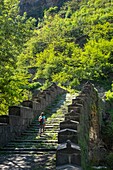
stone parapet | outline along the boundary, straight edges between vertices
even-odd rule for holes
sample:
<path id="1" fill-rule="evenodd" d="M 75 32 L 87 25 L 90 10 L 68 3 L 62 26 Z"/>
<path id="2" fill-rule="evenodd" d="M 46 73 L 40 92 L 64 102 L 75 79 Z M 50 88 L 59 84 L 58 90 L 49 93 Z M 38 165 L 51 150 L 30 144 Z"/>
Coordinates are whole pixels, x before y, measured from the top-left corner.
<path id="1" fill-rule="evenodd" d="M 9 124 L 9 115 L 1 115 L 0 118 L 0 123 L 2 123 L 5 124 L 3 123 Z"/>
<path id="2" fill-rule="evenodd" d="M 56 164 L 57 166 L 61 166 L 67 164 L 81 166 L 81 155 L 80 151 L 81 151 L 79 146 L 77 145 L 76 145 L 69 140 L 67 140 L 66 143 L 60 144 L 57 149 L 56 158 Z"/>
<path id="3" fill-rule="evenodd" d="M 78 121 L 74 121 L 70 119 L 71 120 L 67 119 L 69 120 L 66 120 L 60 123 L 60 130 L 67 129 L 65 128 L 76 130 L 78 129 L 79 123 Z"/>
<path id="4" fill-rule="evenodd" d="M 12 138 L 12 134 L 10 130 L 10 125 L 6 123 L 0 123 L 0 146 L 5 146 Z"/>
<path id="5" fill-rule="evenodd" d="M 41 112 L 45 110 L 47 106 L 48 106 L 53 102 L 57 95 L 64 93 L 65 93 L 65 90 L 59 87 L 54 83 L 50 86 L 50 87 L 43 91 L 36 93 L 36 95 L 34 95 L 32 100 L 28 100 L 24 101 L 19 105 L 21 106 L 10 106 L 8 115 L 2 116 L 0 116 L 0 146 L 3 146 L 12 139 L 22 134 L 31 123 L 32 123 L 33 119 L 40 115 Z"/>
<path id="6" fill-rule="evenodd" d="M 68 140 L 69 140 L 74 143 L 77 144 L 78 144 L 78 135 L 77 130 L 70 129 L 66 128 L 67 129 L 60 130 L 58 133 L 58 143 L 63 143 Z"/>
<path id="7" fill-rule="evenodd" d="M 97 91 L 92 84 L 88 82 L 84 86 L 81 92 L 76 98 L 72 99 L 72 103 L 68 107 L 68 113 L 65 114 L 65 121 L 60 123 L 60 130 L 58 133 L 58 142 L 60 143 L 57 149 L 57 167 L 61 166 L 60 167 L 68 165 L 69 169 L 71 169 L 71 165 L 72 167 L 74 162 L 76 164 L 75 168 L 78 164 L 77 163 L 81 161 L 82 162 L 78 165 L 82 166 L 78 168 L 86 170 L 88 169 L 88 165 L 90 158 L 89 159 L 90 144 L 89 146 L 90 140 L 97 142 L 99 138 L 100 134 L 101 116 L 99 112 L 100 111 L 99 98 Z M 78 161 L 72 162 L 72 157 L 67 156 L 67 153 L 73 153 L 73 150 L 70 149 L 70 151 L 66 148 L 63 144 L 64 142 L 66 146 L 66 144 L 67 139 L 68 140 L 76 145 L 80 144 L 81 152 L 81 157 L 78 157 Z M 63 147 L 65 148 L 64 150 L 66 150 L 66 152 L 63 151 Z M 75 154 L 77 154 L 76 148 L 75 150 Z M 72 122 L 75 121 L 76 123 Z M 62 147 L 61 148 L 61 149 L 58 148 Z M 71 143 L 70 146 L 71 148 Z M 71 161 L 68 160 L 70 159 Z M 60 162 L 62 161 L 63 163 Z M 73 166 L 72 169 L 74 168 Z"/>

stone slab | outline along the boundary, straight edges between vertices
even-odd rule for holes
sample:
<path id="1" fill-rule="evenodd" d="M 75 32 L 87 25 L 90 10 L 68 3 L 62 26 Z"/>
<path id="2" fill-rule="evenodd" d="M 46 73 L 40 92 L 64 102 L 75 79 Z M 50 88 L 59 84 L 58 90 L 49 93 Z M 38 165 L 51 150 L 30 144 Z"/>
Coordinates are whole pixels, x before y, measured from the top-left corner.
<path id="1" fill-rule="evenodd" d="M 56 167 L 56 170 L 83 170 L 81 169 L 83 168 L 72 165 L 67 164 L 67 165 L 60 166 Z"/>

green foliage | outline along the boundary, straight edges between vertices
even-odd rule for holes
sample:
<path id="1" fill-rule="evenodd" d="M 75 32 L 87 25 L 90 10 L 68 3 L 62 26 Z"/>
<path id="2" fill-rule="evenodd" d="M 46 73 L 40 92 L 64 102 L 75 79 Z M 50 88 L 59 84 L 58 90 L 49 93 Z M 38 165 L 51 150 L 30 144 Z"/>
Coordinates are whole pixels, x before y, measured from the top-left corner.
<path id="1" fill-rule="evenodd" d="M 109 122 L 111 121 L 107 122 L 105 123 L 107 124 L 103 125 L 102 130 L 102 138 L 103 140 L 106 144 L 108 150 L 111 150 L 113 142 L 113 122 Z"/>
<path id="2" fill-rule="evenodd" d="M 20 67 L 21 65 L 19 61 L 19 55 L 21 51 L 22 53 L 24 43 L 32 36 L 35 20 L 30 18 L 27 21 L 25 13 L 22 17 L 18 14 L 19 10 L 18 5 L 19 1 L 17 0 L 9 1 L 11 0 L 4 0 L 0 5 L 0 23 L 1 27 L 0 32 L 0 114 L 6 114 L 7 112 L 8 106 L 12 105 L 17 104 L 23 100 L 27 95 L 27 91 L 22 89 L 21 86 L 28 83 L 27 82 L 28 77 L 27 72 L 24 68 Z"/>
<path id="3" fill-rule="evenodd" d="M 41 87 L 41 83 L 37 82 L 32 82 L 34 83 L 29 83 L 28 85 L 21 87 L 24 89 L 26 89 L 32 91 Z"/>
<path id="4" fill-rule="evenodd" d="M 82 1 L 80 2 L 71 0 L 73 1 L 66 2 L 57 14 L 57 8 L 51 8 L 47 11 L 45 13 L 43 20 L 39 24 L 38 29 L 34 31 L 34 36 L 28 41 L 26 45 L 26 49 L 21 55 L 24 59 L 24 61 L 28 61 L 24 64 L 27 66 L 29 65 L 38 67 L 35 77 L 37 80 L 37 78 L 45 80 L 45 82 L 53 81 L 59 84 L 68 88 L 73 88 L 83 80 L 94 80 L 92 81 L 109 80 L 110 76 L 113 71 L 113 52 L 112 48 L 113 44 L 113 25 L 112 21 L 113 11 L 113 4 L 110 3 L 109 0 L 105 1 L 94 0 L 88 1 Z M 111 83 L 111 80 L 108 82 Z"/>
<path id="5" fill-rule="evenodd" d="M 56 7 L 51 7 L 46 11 L 45 12 L 44 17 L 46 18 L 51 15 L 52 16 L 54 16 L 58 11 L 58 7 L 54 6 Z"/>
<path id="6" fill-rule="evenodd" d="M 110 169 L 111 170 L 113 169 L 113 160 L 112 162 L 113 158 L 113 153 L 112 152 L 110 153 L 109 154 L 106 159 L 107 165 Z"/>
<path id="7" fill-rule="evenodd" d="M 113 100 L 113 85 L 112 83 L 112 88 L 106 92 L 105 97 L 106 95 L 106 100 L 107 102 L 111 102 L 112 104 Z"/>
<path id="8" fill-rule="evenodd" d="M 25 91 L 22 88 L 20 91 L 20 87 L 25 86 L 27 83 L 28 74 L 27 69 L 30 67 L 37 67 L 37 72 L 34 76 L 34 80 L 40 79 L 44 81 L 44 88 L 53 81 L 58 83 L 59 85 L 64 86 L 69 89 L 75 89 L 75 86 L 84 80 L 92 80 L 93 82 L 106 81 L 110 84 L 112 80 L 113 64 L 113 52 L 112 48 L 113 44 L 113 4 L 108 0 L 99 0 L 75 1 L 73 0 L 66 2 L 59 12 L 57 7 L 50 8 L 48 11 L 45 11 L 44 17 L 39 23 L 36 29 L 33 32 L 33 25 L 34 21 L 30 17 L 27 21 L 25 13 L 22 17 L 18 15 L 18 0 L 14 1 L 4 0 L 0 5 L 0 25 L 2 26 L 0 32 L 0 43 L 2 44 L 0 47 L 0 67 L 1 72 L 0 77 L 1 84 L 0 82 L 1 89 L 0 94 L 2 94 L 2 105 L 8 102 L 9 94 L 14 97 L 14 92 L 19 90 L 19 94 L 21 94 Z M 21 99 L 16 96 L 16 100 L 18 101 Z M 28 87 L 31 85 L 26 86 L 31 89 L 35 87 Z M 12 97 L 10 101 L 14 101 Z M 11 105 L 14 102 L 10 102 Z M 11 83 L 9 86 L 9 82 Z"/>
<path id="9" fill-rule="evenodd" d="M 102 39 L 97 40 L 99 41 L 92 40 L 88 40 L 90 41 L 85 45 L 84 50 L 84 52 L 82 54 L 83 60 L 83 64 L 85 68 L 86 74 L 86 78 L 88 77 L 90 79 L 98 78 L 102 77 L 104 78 L 108 78 L 109 73 L 112 72 L 112 63 L 109 62 L 110 55 L 112 51 L 111 48 L 113 44 L 113 40 L 110 41 Z"/>
<path id="10" fill-rule="evenodd" d="M 110 91 L 106 92 L 106 100 L 112 102 L 113 100 L 113 92 L 109 90 Z"/>

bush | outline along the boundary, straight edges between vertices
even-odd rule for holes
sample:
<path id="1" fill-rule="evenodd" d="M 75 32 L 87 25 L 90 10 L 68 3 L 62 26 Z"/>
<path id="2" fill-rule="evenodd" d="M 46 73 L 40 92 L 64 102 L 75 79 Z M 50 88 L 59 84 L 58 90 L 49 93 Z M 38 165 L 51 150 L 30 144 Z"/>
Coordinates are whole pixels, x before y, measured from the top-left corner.
<path id="1" fill-rule="evenodd" d="M 103 140 L 106 144 L 108 149 L 111 150 L 111 149 L 113 145 L 113 123 L 111 122 L 108 123 L 102 127 L 102 138 Z"/>
<path id="2" fill-rule="evenodd" d="M 110 169 L 111 170 L 113 170 L 113 152 L 111 152 L 107 157 L 106 159 L 107 165 Z"/>
<path id="3" fill-rule="evenodd" d="M 112 102 L 113 100 L 113 92 L 109 90 L 106 94 L 106 100 Z"/>

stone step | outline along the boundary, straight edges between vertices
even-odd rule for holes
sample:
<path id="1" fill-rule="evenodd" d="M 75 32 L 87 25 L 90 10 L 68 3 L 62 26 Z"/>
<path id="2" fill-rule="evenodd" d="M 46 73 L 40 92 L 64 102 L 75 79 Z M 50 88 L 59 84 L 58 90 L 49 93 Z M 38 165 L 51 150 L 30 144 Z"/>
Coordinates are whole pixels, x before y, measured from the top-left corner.
<path id="1" fill-rule="evenodd" d="M 60 131 L 58 130 L 53 130 L 49 129 L 51 130 L 47 129 L 46 128 L 45 133 L 58 133 Z M 35 130 L 27 130 L 22 133 L 38 133 L 39 131 L 39 129 Z"/>
<path id="2" fill-rule="evenodd" d="M 49 117 L 46 121 L 46 122 L 51 121 L 55 122 L 53 121 L 57 122 L 55 121 L 60 121 L 64 120 L 64 115 L 62 118 L 58 118 L 58 117 L 52 119 L 51 117 L 49 120 Z M 34 124 L 39 124 L 38 120 L 33 122 L 32 121 L 31 125 Z"/>
<path id="3" fill-rule="evenodd" d="M 36 133 L 32 134 L 25 134 L 22 136 L 20 137 L 22 138 L 17 138 L 17 140 L 23 139 L 24 140 L 28 140 L 26 139 L 31 140 L 40 138 L 38 139 L 42 140 L 48 140 L 46 139 L 50 140 L 53 139 L 54 136 L 55 141 L 58 137 L 58 135 L 56 134 L 49 134 L 51 133 L 46 134 L 42 134 L 41 136 L 38 134 L 34 134 Z"/>
<path id="4" fill-rule="evenodd" d="M 50 125 L 47 124 L 45 125 L 46 129 L 50 128 L 59 127 L 59 124 L 54 124 L 52 125 L 48 124 Z M 35 129 L 35 127 L 30 127 L 27 129 Z M 39 124 L 38 127 L 36 124 L 36 128 L 39 128 Z"/>
<path id="5" fill-rule="evenodd" d="M 4 151 L 4 152 L 11 151 L 13 152 L 14 151 L 18 152 L 16 151 L 20 152 L 25 151 L 33 152 L 33 151 L 37 152 L 40 151 L 38 152 L 43 151 L 43 152 L 52 151 L 56 151 L 56 148 L 52 147 L 54 148 L 4 148 L 6 147 L 0 149 L 0 153 Z"/>
<path id="6" fill-rule="evenodd" d="M 51 128 L 55 126 L 56 127 L 58 127 L 60 123 L 59 121 L 59 123 L 57 122 L 54 123 L 54 122 L 48 122 L 48 125 L 46 122 L 46 127 L 50 128 L 51 126 Z M 39 127 L 39 124 L 32 124 L 32 126 L 31 124 L 29 128 L 34 127 Z M 51 125 L 50 126 L 51 123 L 53 124 Z"/>
<path id="7" fill-rule="evenodd" d="M 46 125 L 47 124 L 51 122 L 60 122 L 64 120 L 64 118 L 62 119 L 57 118 L 59 119 L 49 119 L 46 121 Z M 40 123 L 38 122 L 33 122 L 35 123 L 31 123 L 31 125 L 38 124 Z"/>
<path id="8" fill-rule="evenodd" d="M 26 134 L 26 136 L 22 135 L 24 136 L 18 137 L 17 136 L 16 140 L 33 140 L 35 136 L 35 140 L 36 138 L 36 134 L 32 135 L 34 134 L 30 135 Z M 40 137 L 40 140 L 47 140 L 47 137 L 44 135 Z M 39 137 L 38 135 L 37 137 Z M 50 138 L 49 140 L 51 140 Z M 50 136 L 49 135 L 49 137 L 50 137 Z"/>
<path id="9" fill-rule="evenodd" d="M 25 132 L 24 132 L 20 135 L 29 135 L 38 134 L 40 132 L 36 131 L 38 132 L 33 131 L 35 132 L 31 131 L 27 131 Z M 50 135 L 54 134 L 58 134 L 58 132 L 49 131 L 45 131 L 45 135 L 48 134 L 52 134 Z"/>
<path id="10" fill-rule="evenodd" d="M 62 120 L 58 121 L 59 120 L 53 121 L 52 120 L 47 122 L 46 124 L 50 125 L 50 124 L 54 125 L 55 124 L 59 125 L 61 121 L 65 121 L 64 120 L 63 118 Z"/>
<path id="11" fill-rule="evenodd" d="M 47 148 L 51 148 L 52 146 L 57 147 L 58 145 L 58 143 L 47 143 L 43 142 L 39 143 L 27 143 L 29 142 L 25 143 L 23 142 L 21 143 L 10 143 L 5 146 L 5 148 L 6 148 L 10 147 L 8 148 L 13 147 L 18 147 L 16 148 L 20 147 L 18 148 L 22 147 L 23 149 L 23 147 L 28 148 L 26 147 L 40 148 L 41 147 L 42 148 L 46 147 Z"/>
<path id="12" fill-rule="evenodd" d="M 9 143 L 8 145 L 3 148 L 8 148 L 6 149 L 14 148 L 19 148 L 17 149 L 22 148 L 20 149 L 25 148 L 23 149 L 28 148 L 33 148 L 31 149 L 40 148 L 47 148 L 45 149 L 52 148 L 57 148 L 58 144 L 54 143 L 48 143 L 50 144 L 46 143 L 48 144 L 44 143 L 18 143 L 20 144 L 16 143 Z"/>
<path id="13" fill-rule="evenodd" d="M 28 151 L 30 150 L 26 151 L 10 151 L 6 150 L 8 151 L 0 151 L 0 154 L 4 154 L 2 155 L 6 154 L 5 155 L 9 154 L 7 155 L 12 154 L 10 155 L 14 154 L 18 155 L 16 154 L 34 154 L 43 155 L 44 154 L 45 156 L 46 153 L 49 154 L 47 153 L 51 154 L 55 154 L 56 152 L 56 150 L 49 151 L 51 150 L 47 151 L 42 150 L 44 151 Z"/>
<path id="14" fill-rule="evenodd" d="M 48 128 L 59 127 L 59 123 L 55 124 L 53 122 L 51 126 L 49 122 L 49 124 L 46 123 L 45 127 Z"/>
<path id="15" fill-rule="evenodd" d="M 45 126 L 45 130 L 48 131 L 59 131 L 60 129 L 60 127 L 56 128 L 58 127 L 51 127 L 53 128 L 49 127 L 49 128 Z M 39 130 L 39 126 L 38 128 L 30 128 L 25 130 L 24 132 L 31 131 L 31 132 L 34 131 L 38 131 Z"/>
<path id="16" fill-rule="evenodd" d="M 41 137 L 40 138 L 38 134 L 39 130 L 39 122 L 36 120 L 32 123 L 28 129 L 22 134 L 22 136 L 17 138 L 17 140 L 12 140 L 4 149 L 3 151 L 1 148 L 0 153 L 1 154 L 5 155 L 10 154 L 16 154 L 17 157 L 17 154 L 20 154 L 20 156 L 23 156 L 23 154 L 27 154 L 31 156 L 32 154 L 34 157 L 35 153 L 37 155 L 37 159 L 39 159 L 38 163 L 42 162 L 43 165 L 44 163 L 42 157 L 42 155 L 51 154 L 51 161 L 52 159 L 52 154 L 54 154 L 54 158 L 55 158 L 57 146 L 58 146 L 58 140 L 50 140 L 53 139 L 57 139 L 56 137 L 58 134 L 60 126 L 59 126 L 61 121 L 64 121 L 64 114 L 63 116 L 54 117 L 51 119 L 48 118 L 46 122 L 46 130 L 44 135 L 43 133 Z M 46 169 L 50 169 L 52 170 L 52 168 L 47 166 L 49 162 L 46 158 Z M 65 109 L 61 108 L 64 110 L 61 112 L 67 113 Z M 37 165 L 37 162 L 34 162 L 35 165 Z M 39 169 L 41 168 L 37 166 L 38 170 Z M 51 113 L 51 109 L 50 112 L 51 116 L 52 115 Z M 18 164 L 18 159 L 16 163 Z M 56 104 L 52 106 L 56 106 Z M 56 114 L 55 116 L 58 114 L 56 112 Z M 38 156 L 41 155 L 41 157 Z M 56 110 L 55 113 L 57 110 L 56 108 Z M 15 158 L 15 155 L 14 156 Z"/>
<path id="17" fill-rule="evenodd" d="M 29 143 L 27 140 L 27 143 L 25 139 L 25 141 L 23 140 L 22 142 L 22 140 L 18 142 L 16 141 L 8 143 L 6 146 L 13 145 L 20 145 L 18 144 L 22 145 L 25 144 L 25 145 L 29 144 L 27 145 L 33 145 L 31 144 L 36 145 L 41 144 L 39 145 L 43 144 L 41 145 L 45 144 L 49 145 L 50 144 L 56 144 L 59 142 L 56 140 L 53 141 L 49 140 L 50 141 L 45 140 L 41 139 L 43 140 L 40 140 L 36 142 L 33 141 L 32 143 L 29 139 Z"/>
<path id="18" fill-rule="evenodd" d="M 22 142 L 20 143 L 24 142 L 28 143 L 26 142 L 30 143 L 28 142 L 37 143 L 43 143 L 41 142 L 50 143 L 57 143 L 59 141 L 55 140 L 42 140 L 38 139 L 40 140 L 12 140 L 11 142 L 19 143 Z"/>
<path id="19" fill-rule="evenodd" d="M 63 120 L 65 115 L 61 118 L 57 117 L 51 118 L 49 119 L 48 117 L 47 122 L 50 121 L 57 121 L 55 120 L 60 121 L 62 121 Z"/>
<path id="20" fill-rule="evenodd" d="M 54 131 L 58 132 L 60 129 L 61 128 L 57 128 L 51 129 L 53 128 L 50 129 L 45 127 L 45 131 Z M 23 132 L 29 131 L 33 131 L 38 132 L 39 130 L 39 128 L 31 128 Z"/>

